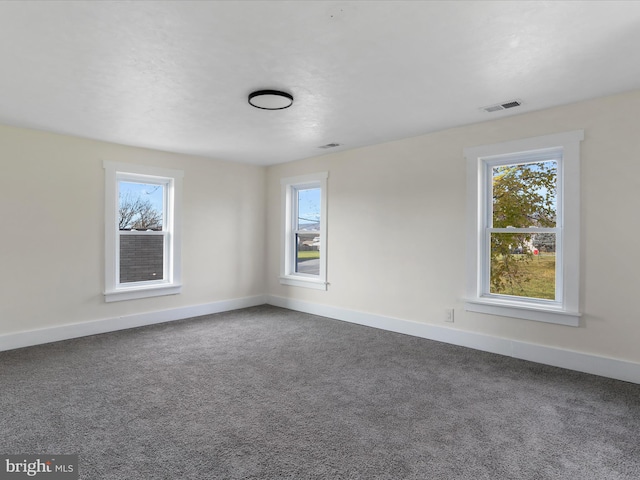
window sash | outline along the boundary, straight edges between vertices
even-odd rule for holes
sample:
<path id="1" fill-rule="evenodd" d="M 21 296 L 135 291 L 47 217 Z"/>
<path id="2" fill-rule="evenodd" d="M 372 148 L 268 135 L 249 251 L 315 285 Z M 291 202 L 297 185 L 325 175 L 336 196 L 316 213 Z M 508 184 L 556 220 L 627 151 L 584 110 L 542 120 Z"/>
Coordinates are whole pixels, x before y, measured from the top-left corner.
<path id="1" fill-rule="evenodd" d="M 493 168 L 504 166 L 530 164 L 551 161 L 555 161 L 557 166 L 556 179 L 556 228 L 562 228 L 563 222 L 564 167 L 563 152 L 561 147 L 542 149 L 538 151 L 505 155 L 495 156 L 482 159 L 482 166 L 484 173 L 482 178 L 481 191 L 484 201 L 482 206 L 481 217 L 483 222 L 480 228 L 493 227 Z"/>
<path id="2" fill-rule="evenodd" d="M 172 260 L 171 256 L 172 248 L 172 234 L 168 231 L 140 231 L 118 230 L 116 235 L 115 250 L 116 269 L 115 273 L 116 289 L 141 287 L 155 285 L 167 285 L 173 283 Z M 146 280 L 134 282 L 121 282 L 121 251 L 120 247 L 121 243 L 120 238 L 128 236 L 149 236 L 147 237 L 159 236 L 163 237 L 163 258 L 162 279 L 158 280 Z"/>
<path id="3" fill-rule="evenodd" d="M 320 269 L 317 274 L 313 273 L 307 273 L 298 271 L 299 263 L 298 258 L 298 254 L 300 250 L 298 250 L 298 236 L 302 234 L 303 235 L 310 235 L 321 236 L 321 230 L 296 230 L 293 232 L 292 245 L 292 252 L 291 252 L 293 256 L 291 266 L 291 275 L 302 276 L 312 278 L 319 278 L 321 274 Z M 323 252 L 319 249 L 320 262 L 322 260 Z"/>
<path id="4" fill-rule="evenodd" d="M 529 228 L 485 228 L 480 249 L 483 253 L 480 259 L 480 279 L 481 277 L 479 297 L 490 299 L 507 299 L 523 303 L 537 303 L 561 307 L 563 304 L 563 275 L 564 271 L 563 266 L 563 232 L 561 228 L 542 228 L 533 227 Z M 528 234 L 547 233 L 551 233 L 555 234 L 556 247 L 555 256 L 555 300 L 551 300 L 533 297 L 517 296 L 505 294 L 492 293 L 490 290 L 491 262 L 491 235 L 494 233 L 505 233 L 509 234 L 522 233 Z"/>
<path id="5" fill-rule="evenodd" d="M 162 231 L 166 232 L 171 230 L 174 210 L 173 206 L 174 196 L 174 179 L 155 176 L 138 174 L 121 172 L 116 172 L 116 201 L 119 202 L 120 194 L 120 182 L 135 183 L 142 183 L 152 185 L 163 186 L 162 213 Z M 116 227 L 118 231 L 127 231 L 119 229 L 119 223 Z M 116 221 L 118 221 L 118 214 L 116 213 Z M 144 230 L 135 230 L 135 232 L 141 232 Z M 118 213 L 119 203 L 116 209 Z"/>

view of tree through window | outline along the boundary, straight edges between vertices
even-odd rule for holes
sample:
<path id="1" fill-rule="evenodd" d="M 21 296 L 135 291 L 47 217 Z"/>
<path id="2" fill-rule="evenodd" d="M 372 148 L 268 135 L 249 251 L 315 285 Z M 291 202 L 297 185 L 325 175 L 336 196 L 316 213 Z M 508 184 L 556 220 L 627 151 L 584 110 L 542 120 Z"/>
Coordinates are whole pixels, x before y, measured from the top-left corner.
<path id="1" fill-rule="evenodd" d="M 121 181 L 118 184 L 119 201 L 118 206 L 119 248 L 119 283 L 129 283 L 147 281 L 156 281 L 164 279 L 164 264 L 165 236 L 157 232 L 162 232 L 164 219 L 164 204 L 165 186 L 160 184 L 152 184 Z"/>
<path id="2" fill-rule="evenodd" d="M 162 230 L 163 220 L 163 209 L 164 185 L 136 183 L 121 181 L 119 184 L 119 212 L 118 221 L 120 230 Z"/>
<path id="3" fill-rule="evenodd" d="M 491 250 L 490 259 L 490 293 L 554 300 L 556 289 L 556 232 L 550 230 L 555 229 L 557 220 L 557 161 L 551 161 L 496 166 L 492 167 L 492 197 L 491 226 L 489 230 Z"/>

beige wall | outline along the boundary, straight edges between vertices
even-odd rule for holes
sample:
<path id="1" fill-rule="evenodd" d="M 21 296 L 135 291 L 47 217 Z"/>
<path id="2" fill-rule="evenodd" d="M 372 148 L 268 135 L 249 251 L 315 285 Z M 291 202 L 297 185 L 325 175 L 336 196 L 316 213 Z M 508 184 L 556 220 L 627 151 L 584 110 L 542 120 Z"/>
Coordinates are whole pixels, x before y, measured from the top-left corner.
<path id="1" fill-rule="evenodd" d="M 148 312 L 159 311 L 269 293 L 278 296 L 582 352 L 639 362 L 640 322 L 635 300 L 640 286 L 639 216 L 640 150 L 636 113 L 640 110 L 640 91 L 624 94 L 296 162 L 264 168 L 117 145 L 11 127 L 0 127 L 0 217 L 2 224 L 0 251 L 0 335 Z M 463 312 L 462 300 L 465 281 L 465 165 L 462 148 L 576 129 L 586 130 L 582 150 L 582 223 L 581 300 L 584 316 L 579 328 Z M 103 160 L 137 163 L 184 170 L 183 293 L 179 295 L 104 304 L 104 179 Z M 329 171 L 328 292 L 279 285 L 278 281 L 280 250 L 280 178 L 319 171 Z M 456 308 L 455 324 L 443 323 L 444 308 Z"/>
<path id="2" fill-rule="evenodd" d="M 638 130 L 639 91 L 444 131 L 417 137 L 267 168 L 268 224 L 267 291 L 272 295 L 409 320 L 636 362 L 640 361 L 640 316 L 635 297 L 640 293 L 640 248 L 636 239 L 640 238 L 640 137 Z M 465 165 L 462 148 L 572 130 L 585 129 L 581 160 L 582 214 L 581 303 L 584 314 L 579 328 L 465 312 L 463 306 L 465 267 Z M 328 292 L 279 285 L 280 197 L 280 178 L 328 170 Z M 455 324 L 443 324 L 445 307 L 455 309 Z"/>
<path id="3" fill-rule="evenodd" d="M 0 240 L 0 334 L 10 333 L 202 304 L 264 294 L 264 283 L 265 169 L 202 158 L 129 147 L 18 128 L 0 127 L 0 214 L 2 233 Z M 151 165 L 184 170 L 183 219 L 183 294 L 112 303 L 104 303 L 104 177 L 103 160 Z"/>

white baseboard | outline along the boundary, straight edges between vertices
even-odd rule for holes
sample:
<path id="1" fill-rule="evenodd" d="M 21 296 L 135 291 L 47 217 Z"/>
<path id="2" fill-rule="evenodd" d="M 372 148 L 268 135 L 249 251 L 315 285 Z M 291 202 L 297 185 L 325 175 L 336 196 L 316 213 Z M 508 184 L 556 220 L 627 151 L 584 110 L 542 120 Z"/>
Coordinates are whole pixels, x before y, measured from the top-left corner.
<path id="1" fill-rule="evenodd" d="M 640 364 L 633 362 L 502 338 L 435 325 L 427 324 L 276 296 L 270 295 L 254 296 L 166 310 L 137 314 L 0 335 L 0 351 L 9 350 L 86 336 L 195 317 L 266 304 L 381 329 L 522 359 L 568 369 L 640 384 Z"/>
<path id="2" fill-rule="evenodd" d="M 640 364 L 632 362 L 568 350 L 454 329 L 442 326 L 425 324 L 417 322 L 367 313 L 271 295 L 267 295 L 267 302 L 275 306 L 386 330 L 503 355 L 568 369 L 640 384 Z"/>
<path id="3" fill-rule="evenodd" d="M 254 306 L 266 304 L 266 295 L 255 296 L 221 301 L 205 304 L 182 307 L 166 310 L 143 313 L 72 324 L 68 324 L 34 330 L 0 335 L 0 351 L 9 350 L 86 336 L 178 320 L 239 309 Z"/>

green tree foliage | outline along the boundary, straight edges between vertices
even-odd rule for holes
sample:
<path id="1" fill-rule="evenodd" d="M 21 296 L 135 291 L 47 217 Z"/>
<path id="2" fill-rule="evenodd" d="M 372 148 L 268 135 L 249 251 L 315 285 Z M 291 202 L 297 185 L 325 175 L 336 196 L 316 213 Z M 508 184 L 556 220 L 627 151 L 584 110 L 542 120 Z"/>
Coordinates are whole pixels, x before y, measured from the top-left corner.
<path id="1" fill-rule="evenodd" d="M 504 228 L 555 227 L 556 217 L 556 194 L 557 166 L 556 162 L 549 161 L 536 163 L 493 167 L 493 228 Z M 533 259 L 533 253 L 531 248 L 533 235 L 528 233 L 493 233 L 491 237 L 491 271 L 490 280 L 492 292 L 516 295 L 524 295 L 526 283 L 530 280 L 529 273 L 526 267 Z M 537 242 L 544 242 L 546 251 L 552 248 L 548 233 Z"/>

